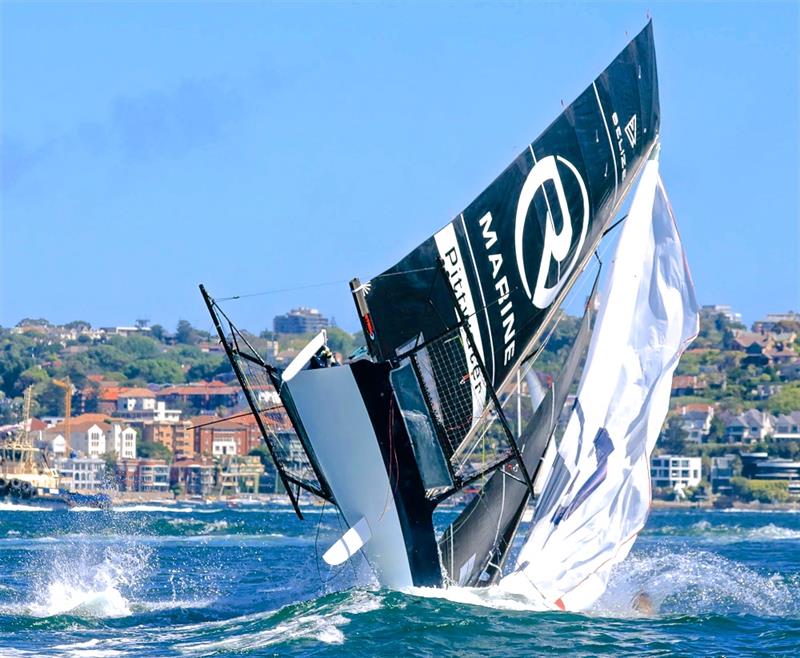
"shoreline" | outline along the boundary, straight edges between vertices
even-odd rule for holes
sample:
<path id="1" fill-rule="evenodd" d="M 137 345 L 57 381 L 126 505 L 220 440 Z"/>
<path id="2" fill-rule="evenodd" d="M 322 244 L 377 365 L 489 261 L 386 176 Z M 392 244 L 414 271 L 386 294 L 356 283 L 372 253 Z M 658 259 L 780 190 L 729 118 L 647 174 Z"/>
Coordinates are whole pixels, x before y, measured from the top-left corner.
<path id="1" fill-rule="evenodd" d="M 800 512 L 800 502 L 772 503 L 733 501 L 729 506 L 716 508 L 713 503 L 709 501 L 674 501 L 652 500 L 651 505 L 651 509 L 657 510 L 672 509 L 690 509 L 723 511 L 732 509 L 736 510 L 751 511 L 796 511 Z"/>

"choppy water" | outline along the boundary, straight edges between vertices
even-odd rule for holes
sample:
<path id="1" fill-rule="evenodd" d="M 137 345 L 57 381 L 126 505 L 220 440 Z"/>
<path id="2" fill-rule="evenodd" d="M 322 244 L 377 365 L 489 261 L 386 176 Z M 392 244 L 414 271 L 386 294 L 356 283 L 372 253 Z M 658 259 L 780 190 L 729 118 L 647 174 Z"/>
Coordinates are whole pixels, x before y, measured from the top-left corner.
<path id="1" fill-rule="evenodd" d="M 139 656 L 315 655 L 486 656 L 567 654 L 571 656 L 620 655 L 800 655 L 800 514 L 783 512 L 655 511 L 628 560 L 616 570 L 608 592 L 590 614 L 538 613 L 516 609 L 513 601 L 494 601 L 492 606 L 476 605 L 469 591 L 396 593 L 374 589 L 363 564 L 347 564 L 332 572 L 317 556 L 341 533 L 339 518 L 332 509 L 309 508 L 306 522 L 297 521 L 288 508 L 142 505 L 106 511 L 34 511 L 0 503 L 0 656 L 68 656 L 72 657 Z M 647 618 L 633 611 L 631 600 L 645 589 L 657 610 Z M 438 516 L 440 525 L 448 521 L 452 512 Z"/>

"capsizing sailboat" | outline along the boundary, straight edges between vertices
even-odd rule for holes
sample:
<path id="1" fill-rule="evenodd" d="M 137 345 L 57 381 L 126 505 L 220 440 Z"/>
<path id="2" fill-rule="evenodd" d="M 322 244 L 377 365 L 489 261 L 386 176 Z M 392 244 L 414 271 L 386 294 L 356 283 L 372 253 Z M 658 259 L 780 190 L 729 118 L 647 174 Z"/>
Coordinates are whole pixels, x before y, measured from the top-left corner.
<path id="1" fill-rule="evenodd" d="M 534 498 L 534 482 L 548 483 L 542 495 L 555 502 L 563 492 L 552 479 L 564 475 L 562 459 L 546 474 L 541 467 L 591 335 L 595 303 L 592 295 L 568 358 L 531 414 L 513 416 L 508 406 L 522 373 L 539 352 L 567 293 L 590 262 L 658 141 L 660 117 L 652 23 L 648 23 L 591 85 L 458 216 L 389 269 L 365 282 L 354 278 L 350 286 L 367 347 L 340 366 L 331 357 L 323 330 L 282 371 L 272 366 L 258 352 L 202 285 L 202 295 L 295 511 L 302 518 L 298 499 L 302 490 L 337 505 L 349 528 L 323 557 L 336 565 L 360 551 L 371 565 L 380 584 L 388 588 L 464 586 L 485 586 L 498 582 L 527 504 Z M 434 531 L 433 512 L 439 504 L 469 486 L 481 486 L 477 494 L 440 537 Z M 279 409 L 265 404 L 261 393 L 271 386 L 283 402 Z"/>

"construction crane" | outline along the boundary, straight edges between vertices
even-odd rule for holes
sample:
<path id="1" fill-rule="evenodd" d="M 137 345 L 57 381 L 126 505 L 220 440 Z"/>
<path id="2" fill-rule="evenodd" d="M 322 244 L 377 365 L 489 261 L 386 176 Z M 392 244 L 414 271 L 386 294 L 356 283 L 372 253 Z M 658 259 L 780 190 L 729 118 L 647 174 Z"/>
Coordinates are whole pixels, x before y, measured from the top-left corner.
<path id="1" fill-rule="evenodd" d="M 71 410 L 72 384 L 68 376 L 64 380 L 52 379 L 52 383 L 57 386 L 64 389 L 65 393 L 65 417 L 64 421 L 65 437 L 65 456 L 69 457 L 71 450 Z"/>
<path id="2" fill-rule="evenodd" d="M 33 386 L 31 385 L 24 390 L 23 405 L 23 420 L 22 429 L 20 433 L 20 440 L 22 444 L 27 445 L 29 444 L 29 433 L 31 413 L 32 394 Z"/>

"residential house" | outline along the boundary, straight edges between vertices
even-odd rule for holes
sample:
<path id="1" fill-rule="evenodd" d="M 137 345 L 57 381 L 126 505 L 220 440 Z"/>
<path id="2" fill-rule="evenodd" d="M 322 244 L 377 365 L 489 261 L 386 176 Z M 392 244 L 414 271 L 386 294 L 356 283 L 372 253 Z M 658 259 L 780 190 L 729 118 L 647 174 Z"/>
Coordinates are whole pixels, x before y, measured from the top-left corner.
<path id="1" fill-rule="evenodd" d="M 730 322 L 737 323 L 741 323 L 742 319 L 741 313 L 733 311 L 731 305 L 703 305 L 701 309 L 701 314 L 708 316 L 713 316 L 721 314 Z"/>
<path id="2" fill-rule="evenodd" d="M 729 443 L 754 443 L 762 441 L 771 436 L 773 431 L 771 414 L 751 409 L 741 414 L 726 417 L 724 438 Z"/>
<path id="3" fill-rule="evenodd" d="M 700 395 L 706 388 L 706 384 L 703 378 L 692 375 L 680 375 L 674 377 L 672 383 L 672 396 L 687 396 Z"/>
<path id="4" fill-rule="evenodd" d="M 151 328 L 146 326 L 117 326 L 113 327 L 104 327 L 100 330 L 107 335 L 119 335 L 124 337 L 128 337 L 134 335 L 150 336 L 151 332 Z"/>
<path id="5" fill-rule="evenodd" d="M 785 381 L 793 381 L 800 380 L 800 361 L 786 364 L 782 364 L 777 367 L 780 378 Z"/>
<path id="6" fill-rule="evenodd" d="M 782 386 L 780 383 L 771 383 L 763 382 L 756 385 L 756 387 L 750 391 L 750 397 L 756 400 L 766 400 L 778 393 Z"/>
<path id="7" fill-rule="evenodd" d="M 756 321 L 753 325 L 753 331 L 766 332 L 771 332 L 783 325 L 787 325 L 800 324 L 800 313 L 790 312 L 786 313 L 771 313 L 767 314 L 766 318 L 761 320 Z"/>
<path id="8" fill-rule="evenodd" d="M 681 427 L 687 434 L 686 440 L 695 443 L 700 443 L 704 441 L 710 432 L 711 426 L 715 411 L 712 405 L 701 403 L 692 403 L 694 404 L 683 405 L 677 408 L 676 412 L 680 420 Z"/>
<path id="9" fill-rule="evenodd" d="M 67 425 L 66 420 L 45 430 L 44 437 L 47 449 L 57 455 L 61 454 L 67 456 L 68 451 L 91 457 L 96 457 L 106 453 L 106 434 L 111 428 L 107 422 L 105 414 L 83 414 L 69 419 L 69 436 L 67 436 Z"/>
<path id="10" fill-rule="evenodd" d="M 796 440 L 800 440 L 800 411 L 794 411 L 788 414 L 780 414 L 774 418 L 774 428 L 772 436 L 773 440 L 777 441 Z"/>
<path id="11" fill-rule="evenodd" d="M 195 453 L 218 456 L 227 455 L 247 455 L 253 449 L 262 445 L 262 439 L 260 431 L 251 413 L 234 419 L 220 419 L 215 417 L 201 416 L 191 419 L 194 436 L 194 449 Z"/>

